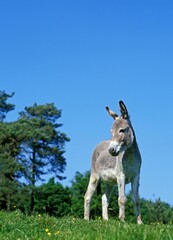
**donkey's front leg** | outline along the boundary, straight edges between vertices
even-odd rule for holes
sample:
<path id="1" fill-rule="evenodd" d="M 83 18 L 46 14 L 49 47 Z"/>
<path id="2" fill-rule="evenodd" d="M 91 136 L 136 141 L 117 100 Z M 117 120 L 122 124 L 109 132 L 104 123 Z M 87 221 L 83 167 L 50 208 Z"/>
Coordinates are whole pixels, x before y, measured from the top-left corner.
<path id="1" fill-rule="evenodd" d="M 91 174 L 88 187 L 84 197 L 84 218 L 85 220 L 89 220 L 90 216 L 90 205 L 92 197 L 97 187 L 98 183 L 99 182 L 97 177 L 96 176 Z"/>
<path id="2" fill-rule="evenodd" d="M 118 199 L 119 211 L 119 219 L 122 221 L 126 220 L 125 219 L 125 205 L 126 201 L 125 190 L 125 178 L 124 174 L 120 174 L 118 178 L 117 179 L 118 189 L 119 195 Z"/>

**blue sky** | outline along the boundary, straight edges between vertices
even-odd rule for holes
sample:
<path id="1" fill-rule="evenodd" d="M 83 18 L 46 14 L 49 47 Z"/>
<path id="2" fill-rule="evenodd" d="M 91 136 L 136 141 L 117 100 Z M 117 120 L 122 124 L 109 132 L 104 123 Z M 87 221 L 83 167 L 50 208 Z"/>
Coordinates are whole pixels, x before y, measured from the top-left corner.
<path id="1" fill-rule="evenodd" d="M 69 185 L 74 176 L 76 171 L 84 172 L 90 169 L 92 152 L 96 144 L 105 139 L 111 138 L 110 130 L 113 122 L 105 110 L 106 105 L 118 113 L 119 111 L 118 101 L 122 99 L 127 105 L 137 137 L 143 160 L 141 175 L 140 195 L 145 198 L 154 200 L 159 197 L 173 206 L 172 188 L 173 178 L 173 157 L 171 151 L 173 147 L 173 25 L 173 1 L 151 1 L 83 0 L 53 0 L 49 1 L 41 0 L 32 1 L 22 0 L 0 1 L 0 90 L 4 90 L 8 93 L 16 92 L 11 101 L 16 105 L 16 109 L 8 115 L 8 122 L 18 119 L 18 112 L 23 110 L 25 106 L 54 102 L 57 108 L 62 110 L 62 116 L 60 121 L 64 126 L 60 129 L 72 139 L 66 146 L 67 167 L 64 175 L 68 177 L 62 184 Z"/>

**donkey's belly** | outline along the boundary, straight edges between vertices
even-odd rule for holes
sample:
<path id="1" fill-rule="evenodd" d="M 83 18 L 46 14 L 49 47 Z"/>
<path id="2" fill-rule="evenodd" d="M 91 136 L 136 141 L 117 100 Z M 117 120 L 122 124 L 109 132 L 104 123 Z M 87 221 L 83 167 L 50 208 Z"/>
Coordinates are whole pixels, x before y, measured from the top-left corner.
<path id="1" fill-rule="evenodd" d="M 115 184 L 117 181 L 117 173 L 115 169 L 105 169 L 107 170 L 103 170 L 100 174 L 100 178 L 105 181 L 110 183 Z"/>

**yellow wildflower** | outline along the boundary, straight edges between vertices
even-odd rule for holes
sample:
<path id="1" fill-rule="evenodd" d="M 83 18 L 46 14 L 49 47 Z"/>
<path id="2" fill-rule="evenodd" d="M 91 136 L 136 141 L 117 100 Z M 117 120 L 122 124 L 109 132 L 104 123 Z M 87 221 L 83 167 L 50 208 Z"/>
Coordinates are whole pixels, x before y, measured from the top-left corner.
<path id="1" fill-rule="evenodd" d="M 61 234 L 60 233 L 60 231 L 58 231 L 54 234 L 57 235 Z"/>

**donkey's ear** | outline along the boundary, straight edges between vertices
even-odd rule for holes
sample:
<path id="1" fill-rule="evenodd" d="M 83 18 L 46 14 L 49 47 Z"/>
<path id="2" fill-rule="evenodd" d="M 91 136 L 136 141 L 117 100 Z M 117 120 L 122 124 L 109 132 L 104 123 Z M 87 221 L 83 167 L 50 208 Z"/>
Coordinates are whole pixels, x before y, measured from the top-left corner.
<path id="1" fill-rule="evenodd" d="M 106 109 L 110 116 L 112 116 L 114 120 L 119 116 L 116 114 L 116 113 L 109 109 L 108 105 L 106 108 Z"/>
<path id="2" fill-rule="evenodd" d="M 121 114 L 124 119 L 128 119 L 129 117 L 127 109 L 123 101 L 119 101 L 120 110 Z"/>

